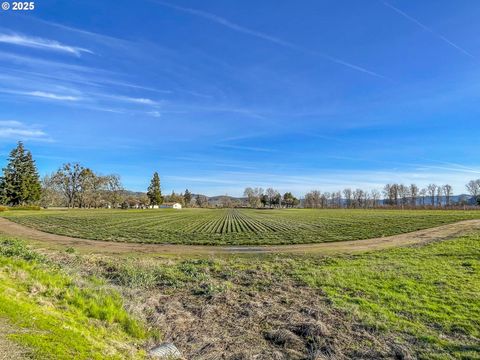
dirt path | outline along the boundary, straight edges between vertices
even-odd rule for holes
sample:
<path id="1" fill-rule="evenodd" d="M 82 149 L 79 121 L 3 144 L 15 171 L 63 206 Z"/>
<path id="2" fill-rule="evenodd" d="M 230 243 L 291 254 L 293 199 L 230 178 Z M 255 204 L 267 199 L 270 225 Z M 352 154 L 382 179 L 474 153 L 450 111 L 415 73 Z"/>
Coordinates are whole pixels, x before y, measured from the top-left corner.
<path id="1" fill-rule="evenodd" d="M 48 247 L 72 247 L 82 252 L 118 254 L 130 254 L 135 253 L 157 255 L 205 255 L 228 254 L 288 253 L 304 254 L 309 253 L 352 253 L 371 250 L 376 250 L 423 243 L 448 239 L 476 230 L 480 230 L 480 219 L 468 220 L 413 232 L 380 238 L 375 238 L 363 240 L 328 242 L 313 244 L 281 245 L 269 246 L 212 246 L 130 243 L 92 240 L 82 239 L 47 233 L 15 223 L 0 217 L 0 233 L 28 239 Z"/>

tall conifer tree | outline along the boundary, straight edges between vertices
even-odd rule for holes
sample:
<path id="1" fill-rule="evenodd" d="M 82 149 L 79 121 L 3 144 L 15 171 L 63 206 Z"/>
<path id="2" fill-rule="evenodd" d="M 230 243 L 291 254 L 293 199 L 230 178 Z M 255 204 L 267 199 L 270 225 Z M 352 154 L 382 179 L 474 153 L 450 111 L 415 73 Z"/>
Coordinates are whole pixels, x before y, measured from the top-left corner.
<path id="1" fill-rule="evenodd" d="M 160 178 L 157 172 L 155 172 L 152 179 L 149 187 L 148 188 L 147 195 L 150 200 L 150 204 L 153 205 L 161 205 L 163 202 L 163 197 L 161 193 L 160 180 Z"/>
<path id="2" fill-rule="evenodd" d="M 185 206 L 187 207 L 189 206 L 192 199 L 192 195 L 188 189 L 186 189 L 184 194 L 184 198 Z"/>
<path id="3" fill-rule="evenodd" d="M 35 203 L 39 201 L 41 194 L 41 186 L 39 177 L 35 162 L 32 157 L 31 152 L 25 149 L 22 142 L 18 142 L 17 147 L 13 149 L 10 153 L 7 165 L 3 170 L 3 175 L 0 181 L 0 195 L 4 203 L 15 206 L 19 205 Z"/>

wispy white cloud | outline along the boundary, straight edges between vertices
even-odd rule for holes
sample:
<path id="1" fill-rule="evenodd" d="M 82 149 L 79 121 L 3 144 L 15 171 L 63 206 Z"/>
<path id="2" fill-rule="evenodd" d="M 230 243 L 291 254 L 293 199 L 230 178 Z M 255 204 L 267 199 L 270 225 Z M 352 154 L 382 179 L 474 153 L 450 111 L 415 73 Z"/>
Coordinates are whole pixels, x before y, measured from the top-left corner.
<path id="1" fill-rule="evenodd" d="M 36 126 L 32 125 L 28 125 L 24 123 L 18 121 L 12 120 L 0 120 L 0 139 L 28 140 L 51 141 L 51 140 L 47 133 L 40 129 Z"/>
<path id="2" fill-rule="evenodd" d="M 475 58 L 475 56 L 457 44 L 453 42 L 441 34 L 435 31 L 431 28 L 422 23 L 418 20 L 398 8 L 387 2 L 384 2 L 384 5 L 391 9 L 405 18 L 414 23 L 426 31 L 432 34 L 460 52 L 472 58 Z"/>
<path id="3" fill-rule="evenodd" d="M 130 88 L 137 89 L 145 90 L 158 93 L 169 94 L 173 93 L 173 90 L 159 89 L 146 86 L 141 86 L 141 85 L 124 82 L 111 80 L 103 78 L 104 79 L 92 79 L 91 81 L 95 83 L 111 85 Z"/>
<path id="4" fill-rule="evenodd" d="M 147 112 L 147 114 L 157 118 L 161 117 L 161 113 L 158 111 L 149 111 L 151 112 Z"/>
<path id="5" fill-rule="evenodd" d="M 123 44 L 128 45 L 129 41 L 111 36 L 81 29 L 69 26 L 55 22 L 48 21 L 37 18 L 34 19 L 41 23 L 64 30 L 87 36 L 98 41 L 102 41 L 103 43 L 111 45 L 112 43 L 119 44 Z"/>
<path id="6" fill-rule="evenodd" d="M 64 71 L 69 71 L 73 73 L 82 73 L 98 75 L 111 74 L 116 74 L 109 70 L 101 69 L 92 67 L 56 61 L 47 60 L 31 56 L 24 56 L 3 51 L 0 51 L 1 60 L 10 62 L 17 66 L 21 66 L 22 71 L 26 68 L 33 69 L 38 72 L 38 71 L 48 73 L 57 72 L 61 70 Z"/>
<path id="7" fill-rule="evenodd" d="M 24 91 L 0 88 L 0 93 L 3 93 L 17 95 L 33 97 L 46 99 L 62 101 L 78 101 L 82 99 L 78 96 L 74 96 L 70 94 L 61 94 L 42 91 Z"/>
<path id="8" fill-rule="evenodd" d="M 387 79 L 385 76 L 352 63 L 325 53 L 305 48 L 271 35 L 248 28 L 233 22 L 217 15 L 211 13 L 196 9 L 178 6 L 167 2 L 156 0 L 155 3 L 195 16 L 200 17 L 228 28 L 235 31 L 261 39 L 283 47 L 321 57 L 334 63 L 351 69 L 360 72 L 376 77 Z"/>
<path id="9" fill-rule="evenodd" d="M 327 156 L 327 158 L 341 160 L 354 161 L 358 163 L 371 163 L 393 166 L 400 168 L 406 168 L 415 169 L 419 171 L 430 171 L 434 172 L 438 170 L 448 171 L 452 173 L 475 174 L 480 174 L 480 168 L 468 167 L 460 164 L 449 162 L 435 160 L 423 158 L 417 159 L 425 161 L 424 163 L 408 162 L 403 162 L 388 160 L 378 160 L 370 158 L 355 157 L 349 156 L 341 156 L 335 155 L 333 156 Z M 444 166 L 442 166 L 434 164 L 440 164 Z"/>
<path id="10" fill-rule="evenodd" d="M 184 103 L 176 103 L 170 102 L 171 105 L 175 105 L 179 110 L 174 110 L 170 109 L 168 112 L 184 113 L 189 112 L 200 112 L 223 113 L 228 113 L 239 114 L 258 119 L 267 120 L 267 119 L 259 110 L 255 109 L 243 108 L 232 106 L 220 106 L 222 105 L 214 106 L 202 106 L 192 105 Z"/>
<path id="11" fill-rule="evenodd" d="M 255 152 L 269 152 L 267 153 L 277 152 L 275 149 L 258 147 L 249 146 L 233 145 L 223 144 L 219 144 L 221 145 L 217 145 L 217 147 L 229 149 L 246 151 Z"/>
<path id="12" fill-rule="evenodd" d="M 445 165 L 450 166 L 450 168 L 460 170 L 473 172 L 478 173 L 480 174 L 480 168 L 475 168 L 461 164 L 452 162 L 442 161 L 431 159 L 424 159 L 425 161 L 430 162 L 437 163 Z"/>
<path id="13" fill-rule="evenodd" d="M 16 33 L 0 33 L 0 42 L 5 43 L 21 46 L 46 50 L 69 53 L 74 55 L 79 56 L 83 53 L 88 53 L 93 54 L 93 52 L 87 49 L 79 47 L 66 45 L 54 40 L 47 39 L 36 37 L 32 37 Z"/>
<path id="14" fill-rule="evenodd" d="M 136 98 L 126 97 L 125 100 L 135 103 L 143 104 L 148 105 L 152 105 L 156 104 L 156 102 L 150 99 L 146 98 Z"/>
<path id="15" fill-rule="evenodd" d="M 39 91 L 33 91 L 29 92 L 26 92 L 23 94 L 31 96 L 55 100 L 76 101 L 80 100 L 80 98 L 75 96 L 65 95 L 61 95 L 47 92 Z"/>
<path id="16" fill-rule="evenodd" d="M 21 122 L 14 120 L 0 120 L 0 126 L 4 126 L 17 127 L 21 126 L 22 124 Z"/>
<path id="17" fill-rule="evenodd" d="M 145 105 L 149 105 L 154 106 L 160 104 L 156 101 L 148 98 L 139 98 L 126 96 L 118 95 L 97 94 L 96 95 L 115 100 L 123 102 L 138 104 Z"/>

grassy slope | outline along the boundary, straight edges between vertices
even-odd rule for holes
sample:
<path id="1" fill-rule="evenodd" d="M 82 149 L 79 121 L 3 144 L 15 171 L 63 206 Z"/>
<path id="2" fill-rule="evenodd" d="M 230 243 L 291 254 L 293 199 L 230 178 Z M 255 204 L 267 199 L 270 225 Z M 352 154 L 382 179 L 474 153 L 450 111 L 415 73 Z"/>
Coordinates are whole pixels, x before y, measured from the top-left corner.
<path id="1" fill-rule="evenodd" d="M 6 320 L 16 331 L 9 333 L 8 339 L 18 343 L 30 350 L 33 358 L 44 359 L 103 359 L 144 358 L 144 352 L 136 348 L 147 336 L 147 332 L 142 324 L 128 315 L 123 306 L 123 301 L 119 295 L 107 287 L 102 281 L 92 278 L 79 281 L 68 275 L 36 253 L 28 249 L 20 241 L 0 237 L 0 317 Z"/>
<path id="2" fill-rule="evenodd" d="M 468 219 L 480 218 L 480 211 L 438 211 L 344 210 L 314 210 L 302 209 L 280 210 L 248 210 L 232 211 L 228 210 L 186 209 L 180 211 L 165 209 L 160 210 L 83 210 L 61 211 L 7 211 L 1 215 L 16 222 L 48 232 L 82 238 L 114 241 L 137 242 L 199 244 L 230 244 L 243 245 L 308 243 L 364 239 L 398 234 Z"/>

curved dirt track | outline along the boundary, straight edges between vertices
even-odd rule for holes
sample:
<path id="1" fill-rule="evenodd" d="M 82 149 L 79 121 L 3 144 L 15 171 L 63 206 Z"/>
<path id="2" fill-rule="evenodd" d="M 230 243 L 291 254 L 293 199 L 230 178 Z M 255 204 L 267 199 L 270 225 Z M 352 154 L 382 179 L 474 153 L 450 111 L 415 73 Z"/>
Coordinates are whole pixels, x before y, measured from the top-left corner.
<path id="1" fill-rule="evenodd" d="M 54 247 L 72 247 L 82 252 L 120 254 L 130 254 L 134 253 L 156 255 L 194 255 L 237 254 L 280 253 L 294 253 L 298 254 L 317 253 L 352 253 L 364 251 L 384 249 L 401 246 L 405 246 L 449 239 L 476 230 L 480 230 L 480 219 L 463 221 L 408 233 L 385 237 L 360 240 L 329 242 L 310 244 L 264 246 L 210 246 L 163 244 L 145 244 L 82 239 L 47 233 L 15 223 L 4 218 L 0 217 L 0 233 L 30 240 L 43 245 Z"/>

